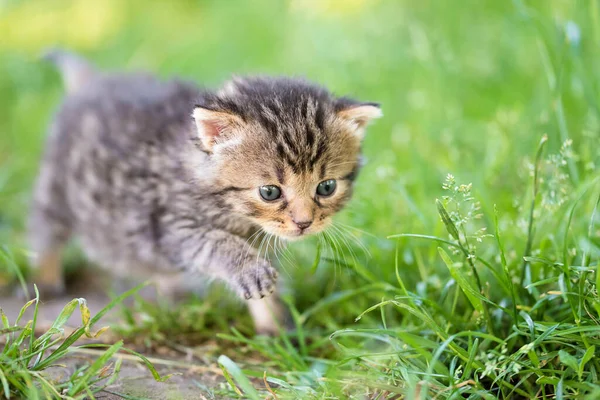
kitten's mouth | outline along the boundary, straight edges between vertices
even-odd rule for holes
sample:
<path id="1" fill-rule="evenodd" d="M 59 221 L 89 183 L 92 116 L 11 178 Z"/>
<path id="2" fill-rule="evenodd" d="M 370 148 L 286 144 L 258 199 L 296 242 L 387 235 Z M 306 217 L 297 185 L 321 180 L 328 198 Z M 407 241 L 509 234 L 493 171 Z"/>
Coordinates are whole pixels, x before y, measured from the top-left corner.
<path id="1" fill-rule="evenodd" d="M 320 232 L 324 229 L 324 225 L 316 226 L 311 226 L 308 228 L 303 229 L 290 227 L 273 227 L 268 225 L 262 227 L 267 233 L 278 236 L 280 238 L 289 241 L 296 241 L 301 240 L 314 235 Z"/>
<path id="2" fill-rule="evenodd" d="M 307 230 L 302 230 L 298 229 L 298 230 L 289 231 L 281 232 L 279 235 L 285 239 L 292 241 L 297 240 L 299 240 L 311 235 L 314 232 L 310 232 Z"/>
<path id="3" fill-rule="evenodd" d="M 298 240 L 308 235 L 304 232 L 300 231 L 295 231 L 297 232 L 287 232 L 282 235 L 282 236 L 288 240 Z"/>

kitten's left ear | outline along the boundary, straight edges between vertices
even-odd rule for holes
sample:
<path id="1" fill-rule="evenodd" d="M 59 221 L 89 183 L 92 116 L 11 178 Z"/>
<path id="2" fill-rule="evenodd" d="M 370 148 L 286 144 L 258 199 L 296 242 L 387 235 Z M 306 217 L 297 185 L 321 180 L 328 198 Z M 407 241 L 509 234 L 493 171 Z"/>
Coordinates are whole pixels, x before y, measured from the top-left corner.
<path id="1" fill-rule="evenodd" d="M 345 107 L 336 113 L 341 119 L 350 124 L 359 138 L 363 139 L 365 127 L 374 119 L 379 118 L 383 115 L 379 104 L 375 103 L 357 103 Z"/>

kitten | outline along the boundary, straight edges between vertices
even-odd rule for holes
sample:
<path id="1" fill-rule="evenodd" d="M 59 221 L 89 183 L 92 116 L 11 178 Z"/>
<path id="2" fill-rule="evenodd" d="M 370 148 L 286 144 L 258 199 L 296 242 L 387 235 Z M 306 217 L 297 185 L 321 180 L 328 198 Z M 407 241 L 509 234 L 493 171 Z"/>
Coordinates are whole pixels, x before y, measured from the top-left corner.
<path id="1" fill-rule="evenodd" d="M 268 234 L 287 240 L 295 240 L 322 231 L 351 197 L 353 184 L 360 166 L 360 148 L 366 125 L 382 114 L 378 105 L 335 97 L 323 88 L 300 79 L 258 77 L 233 79 L 217 92 L 203 90 L 190 83 L 178 81 L 164 82 L 145 74 L 107 74 L 99 72 L 82 59 L 69 53 L 55 51 L 48 56 L 61 69 L 68 93 L 50 129 L 45 153 L 35 188 L 30 224 L 31 242 L 39 268 L 37 283 L 47 292 L 60 292 L 63 288 L 60 260 L 61 249 L 71 237 L 76 237 L 89 258 L 118 275 L 157 274 L 164 283 L 181 272 L 222 280 L 242 298 L 248 299 L 258 332 L 274 332 L 276 324 L 272 317 L 278 302 L 258 300 L 272 293 L 276 287 L 277 271 L 252 245 L 253 235 Z"/>

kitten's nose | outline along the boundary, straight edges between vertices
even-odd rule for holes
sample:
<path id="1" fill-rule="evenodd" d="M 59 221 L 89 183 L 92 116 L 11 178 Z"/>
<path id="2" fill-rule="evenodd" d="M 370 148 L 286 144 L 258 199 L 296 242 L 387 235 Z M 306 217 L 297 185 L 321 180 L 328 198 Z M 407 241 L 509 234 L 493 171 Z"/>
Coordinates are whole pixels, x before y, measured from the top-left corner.
<path id="1" fill-rule="evenodd" d="M 294 222 L 298 227 L 299 229 L 304 230 L 308 228 L 312 223 L 312 219 L 311 221 L 298 222 L 294 221 Z"/>

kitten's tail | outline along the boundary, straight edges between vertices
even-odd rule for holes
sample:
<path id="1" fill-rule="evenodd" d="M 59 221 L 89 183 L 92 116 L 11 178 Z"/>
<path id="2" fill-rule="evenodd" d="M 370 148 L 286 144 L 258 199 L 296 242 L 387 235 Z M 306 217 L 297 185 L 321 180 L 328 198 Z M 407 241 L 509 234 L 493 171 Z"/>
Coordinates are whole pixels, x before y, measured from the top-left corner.
<path id="1" fill-rule="evenodd" d="M 67 93 L 72 94 L 77 92 L 91 80 L 98 72 L 94 66 L 82 57 L 74 53 L 64 50 L 55 48 L 45 51 L 42 56 L 42 59 L 55 65 L 62 77 Z"/>

